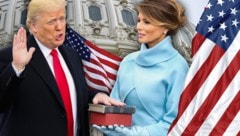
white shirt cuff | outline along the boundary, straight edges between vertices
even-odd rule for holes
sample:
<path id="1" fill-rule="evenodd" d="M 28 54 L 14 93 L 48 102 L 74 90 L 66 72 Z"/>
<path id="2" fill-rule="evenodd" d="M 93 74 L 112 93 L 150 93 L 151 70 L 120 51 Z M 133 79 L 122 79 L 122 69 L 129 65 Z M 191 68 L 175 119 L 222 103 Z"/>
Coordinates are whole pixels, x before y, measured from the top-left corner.
<path id="1" fill-rule="evenodd" d="M 17 77 L 20 77 L 21 73 L 23 72 L 25 68 L 24 68 L 20 70 L 17 69 L 13 64 L 12 62 L 12 66 L 15 72 Z"/>

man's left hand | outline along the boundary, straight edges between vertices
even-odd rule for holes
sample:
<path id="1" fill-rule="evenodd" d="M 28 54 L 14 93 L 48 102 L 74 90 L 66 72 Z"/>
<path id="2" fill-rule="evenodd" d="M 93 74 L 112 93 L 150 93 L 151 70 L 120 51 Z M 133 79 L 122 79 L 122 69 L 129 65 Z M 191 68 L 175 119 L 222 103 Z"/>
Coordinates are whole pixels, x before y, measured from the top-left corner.
<path id="1" fill-rule="evenodd" d="M 93 99 L 93 101 L 92 99 L 93 104 L 99 104 L 100 103 L 106 105 L 122 106 L 123 106 L 127 105 L 126 104 L 110 97 L 106 94 L 104 93 L 97 93 Z"/>

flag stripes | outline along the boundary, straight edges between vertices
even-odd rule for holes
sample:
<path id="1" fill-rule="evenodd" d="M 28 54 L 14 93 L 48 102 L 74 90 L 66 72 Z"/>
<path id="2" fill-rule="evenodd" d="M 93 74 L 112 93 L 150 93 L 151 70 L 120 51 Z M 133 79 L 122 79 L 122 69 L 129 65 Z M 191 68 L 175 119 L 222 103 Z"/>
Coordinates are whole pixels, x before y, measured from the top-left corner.
<path id="1" fill-rule="evenodd" d="M 200 135 L 201 132 L 205 132 L 205 133 L 209 134 L 214 127 L 214 126 L 219 129 L 223 129 L 221 128 L 223 127 L 216 125 L 220 118 L 222 114 L 223 115 L 225 111 L 228 112 L 227 109 L 229 106 L 231 102 L 234 98 L 234 97 L 238 92 L 239 91 L 238 88 L 240 88 L 240 84 L 238 84 L 235 80 L 240 78 L 240 73 L 239 71 L 235 77 L 234 77 L 233 81 L 225 91 L 223 95 L 221 97 L 218 102 L 212 110 L 208 117 L 207 117 L 202 125 L 198 131 L 199 132 L 195 135 Z M 217 135 L 216 132 L 215 134 Z M 235 124 L 234 126 L 236 126 Z M 233 90 L 235 91 L 232 91 Z"/>
<path id="2" fill-rule="evenodd" d="M 192 45 L 195 45 L 193 46 L 192 47 L 192 56 L 196 56 L 195 55 L 198 50 L 202 45 L 206 38 L 200 34 L 198 33 L 197 32 L 193 38 L 192 43 Z"/>
<path id="3" fill-rule="evenodd" d="M 239 52 L 240 48 L 240 40 L 238 40 L 240 37 L 240 33 L 238 33 L 235 39 L 232 44 L 226 52 L 221 48 L 213 43 L 207 39 L 202 43 L 202 45 L 196 53 L 194 57 L 197 59 L 193 61 L 192 65 L 196 67 L 191 67 L 188 74 L 185 85 L 187 85 L 185 88 L 180 100 L 178 117 L 176 119 L 172 124 L 169 135 L 178 133 L 180 132 L 184 134 L 195 133 L 196 135 L 203 132 L 199 128 L 205 123 L 203 122 L 209 119 L 205 118 L 210 114 L 214 117 L 214 113 L 210 113 L 218 100 L 219 104 L 218 108 L 226 109 L 221 106 L 225 103 L 225 101 L 217 98 L 223 97 L 223 92 L 228 90 L 224 90 L 224 88 L 229 87 L 229 92 L 225 95 L 230 96 L 227 94 L 235 94 L 240 90 L 240 86 L 239 82 L 240 80 L 240 76 L 237 76 L 237 78 L 233 79 L 237 71 L 239 73 L 240 65 L 235 65 L 240 62 L 240 56 Z M 220 116 L 218 111 L 216 111 L 215 115 Z M 209 124 L 207 126 L 210 132 L 211 130 L 209 128 Z M 197 119 L 199 122 L 195 123 Z M 172 126 L 176 126 L 177 124 L 178 128 Z M 207 45 L 210 48 L 206 48 Z M 206 134 L 206 129 L 204 129 L 204 130 Z M 171 131 L 174 128 L 175 130 L 173 131 Z M 202 66 L 198 68 L 197 66 Z M 215 93 L 211 91 L 216 91 Z M 223 90 L 220 88 L 223 87 Z M 229 100 L 230 98 L 226 99 Z M 235 127 L 236 125 L 232 126 Z"/>
<path id="4" fill-rule="evenodd" d="M 239 104 L 240 82 L 240 25 L 240 0 L 231 0 L 227 1 L 223 0 L 210 0 L 205 10 L 197 27 L 197 32 L 194 37 L 192 43 L 193 61 L 185 81 L 185 85 L 180 101 L 177 117 L 172 124 L 169 131 L 169 136 L 188 135 L 194 135 L 198 136 L 205 135 L 215 135 L 219 136 L 226 135 L 239 135 L 240 127 L 240 108 Z"/>
<path id="5" fill-rule="evenodd" d="M 84 68 L 85 75 L 86 81 L 90 89 L 98 90 L 110 93 L 111 90 L 115 82 L 116 78 L 117 71 L 122 58 L 119 57 L 96 46 L 96 45 L 89 41 L 84 38 L 75 31 L 69 26 L 67 26 L 66 31 L 66 37 L 65 44 L 71 47 L 77 51 L 78 52 L 83 64 Z"/>
<path id="6" fill-rule="evenodd" d="M 226 111 L 219 120 L 215 127 L 213 128 L 210 134 L 211 135 L 217 134 L 219 135 L 223 135 L 226 130 L 233 120 L 237 115 L 239 111 L 240 107 L 240 89 L 235 97 L 232 101 L 228 108 L 227 107 Z"/>
<path id="7" fill-rule="evenodd" d="M 216 104 L 217 103 L 227 87 L 233 79 L 236 74 L 239 70 L 240 69 L 240 65 L 236 67 L 233 66 L 239 62 L 240 62 L 240 56 L 239 58 L 240 52 L 238 52 L 238 53 L 235 57 L 231 62 L 231 63 L 227 68 L 225 72 L 223 73 L 221 77 L 217 82 L 214 87 L 209 93 L 205 100 L 198 109 L 197 113 L 194 114 L 194 116 L 190 122 L 189 121 L 188 127 L 185 128 L 185 131 L 191 131 L 191 133 L 196 133 L 199 128 L 202 124 L 204 120 L 206 120 L 207 117 Z M 197 123 L 195 123 L 195 120 L 203 120 L 202 122 L 200 121 Z M 194 123 L 194 128 L 190 127 L 193 126 Z"/>
<path id="8" fill-rule="evenodd" d="M 210 41 L 206 39 L 206 42 L 203 42 L 201 48 L 202 46 L 201 51 L 200 49 L 197 55 L 196 53 L 196 57 L 200 61 L 194 60 L 192 64 L 194 66 L 202 66 L 200 67 L 191 67 L 191 68 L 187 74 L 192 76 L 187 76 L 186 82 L 187 86 L 184 90 L 184 92 L 181 96 L 180 101 L 180 105 L 178 111 L 178 116 L 182 116 L 183 113 L 188 106 L 192 107 L 195 105 L 188 105 L 194 103 L 190 103 L 194 98 L 198 91 L 202 86 L 202 85 L 206 80 L 206 79 L 212 70 L 212 69 L 217 63 L 219 58 L 223 56 L 224 52 L 223 50 Z M 212 45 L 210 49 L 213 48 L 212 50 L 209 50 L 209 48 L 205 48 L 205 46 L 209 46 Z M 178 117 L 173 123 L 174 126 L 177 121 L 178 121 Z M 202 56 L 204 57 L 206 56 L 210 56 L 207 58 L 202 58 Z M 218 52 L 218 54 L 215 54 L 215 52 Z M 202 37 L 199 35 L 198 35 L 198 36 Z"/>

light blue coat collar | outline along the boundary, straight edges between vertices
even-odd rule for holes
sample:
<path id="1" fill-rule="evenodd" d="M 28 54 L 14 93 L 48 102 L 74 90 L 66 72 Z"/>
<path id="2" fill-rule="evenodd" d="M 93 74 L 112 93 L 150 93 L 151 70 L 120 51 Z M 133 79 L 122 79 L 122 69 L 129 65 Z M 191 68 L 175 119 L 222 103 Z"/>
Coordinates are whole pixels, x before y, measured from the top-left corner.
<path id="1" fill-rule="evenodd" d="M 177 55 L 177 51 L 174 49 L 172 43 L 171 38 L 172 37 L 168 36 L 167 37 L 163 39 L 163 40 L 153 47 L 151 48 L 147 48 L 146 44 L 142 44 L 141 47 L 139 54 L 135 59 L 135 62 L 140 65 L 145 66 L 149 66 L 162 62 L 166 61 L 170 59 L 176 55 Z"/>

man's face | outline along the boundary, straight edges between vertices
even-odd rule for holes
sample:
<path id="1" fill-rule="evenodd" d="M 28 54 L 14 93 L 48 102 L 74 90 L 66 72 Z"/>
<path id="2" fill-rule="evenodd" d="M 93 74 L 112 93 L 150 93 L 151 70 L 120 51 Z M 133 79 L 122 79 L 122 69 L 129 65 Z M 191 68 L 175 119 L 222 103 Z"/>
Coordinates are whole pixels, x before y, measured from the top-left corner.
<path id="1" fill-rule="evenodd" d="M 61 9 L 51 12 L 45 12 L 41 13 L 39 17 L 37 17 L 36 21 L 30 25 L 33 35 L 44 45 L 51 49 L 55 48 L 59 46 L 64 42 L 65 36 L 66 22 L 66 18 L 65 9 Z"/>

